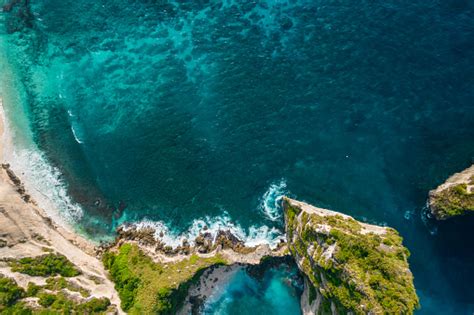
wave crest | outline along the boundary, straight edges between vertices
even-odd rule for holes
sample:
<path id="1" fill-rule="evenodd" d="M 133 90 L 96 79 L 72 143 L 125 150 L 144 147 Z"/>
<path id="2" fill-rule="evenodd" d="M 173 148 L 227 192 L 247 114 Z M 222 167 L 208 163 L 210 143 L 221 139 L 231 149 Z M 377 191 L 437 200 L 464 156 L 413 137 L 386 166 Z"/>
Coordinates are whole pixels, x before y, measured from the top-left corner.
<path id="1" fill-rule="evenodd" d="M 285 180 L 281 179 L 279 182 L 273 183 L 269 186 L 268 190 L 266 191 L 261 199 L 261 202 L 259 207 L 265 216 L 267 218 L 272 221 L 277 221 L 281 219 L 283 214 L 280 201 L 287 192 L 287 185 Z"/>
<path id="2" fill-rule="evenodd" d="M 219 231 L 228 231 L 243 241 L 245 245 L 251 247 L 259 245 L 268 244 L 271 248 L 275 248 L 285 237 L 282 231 L 274 227 L 270 227 L 265 225 L 261 226 L 250 226 L 247 231 L 239 225 L 232 222 L 230 217 L 226 211 L 222 216 L 212 217 L 206 216 L 205 218 L 195 219 L 190 226 L 185 232 L 181 233 L 169 228 L 164 222 L 158 221 L 144 220 L 126 225 L 123 229 L 141 229 L 152 228 L 155 230 L 154 237 L 167 245 L 175 248 L 181 245 L 185 239 L 190 243 L 194 245 L 194 241 L 199 234 L 203 232 L 210 233 L 214 242 Z"/>
<path id="3" fill-rule="evenodd" d="M 20 149 L 9 151 L 7 159 L 14 172 L 19 175 L 28 192 L 33 198 L 47 213 L 51 217 L 56 221 L 70 223 L 76 222 L 82 218 L 83 214 L 83 209 L 76 203 L 72 201 L 67 192 L 67 187 L 61 176 L 61 172 L 55 167 L 49 164 L 46 158 L 38 151 L 31 149 Z"/>

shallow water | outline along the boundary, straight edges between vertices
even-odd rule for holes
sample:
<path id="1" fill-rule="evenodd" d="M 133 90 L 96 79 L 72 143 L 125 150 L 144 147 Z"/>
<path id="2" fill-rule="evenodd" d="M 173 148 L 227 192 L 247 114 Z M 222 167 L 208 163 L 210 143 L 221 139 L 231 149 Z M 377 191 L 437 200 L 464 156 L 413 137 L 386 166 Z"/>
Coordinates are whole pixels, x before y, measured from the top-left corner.
<path id="1" fill-rule="evenodd" d="M 302 281 L 298 275 L 296 266 L 290 266 L 283 264 L 267 270 L 262 276 L 258 277 L 251 276 L 245 269 L 239 270 L 232 278 L 227 285 L 213 294 L 206 302 L 204 306 L 203 314 L 224 314 L 229 315 L 236 314 L 273 314 L 277 315 L 296 314 L 301 314 L 299 302 L 298 300 L 302 292 Z"/>
<path id="2" fill-rule="evenodd" d="M 317 205 L 341 211 L 372 223 L 386 224 L 399 230 L 412 254 L 410 261 L 424 314 L 471 314 L 474 310 L 474 246 L 465 241 L 474 238 L 474 217 L 438 224 L 421 220 L 428 191 L 452 173 L 470 165 L 474 156 L 474 4 L 471 0 L 425 1 L 270 1 L 245 3 L 230 1 L 195 1 L 191 3 L 163 1 L 73 1 L 44 0 L 0 15 L 1 93 L 20 137 L 29 126 L 34 145 L 27 141 L 12 163 L 24 170 L 35 188 L 90 235 L 108 235 L 123 221 L 161 221 L 176 234 L 203 219 L 207 225 L 230 223 L 243 235 L 257 242 L 275 236 L 275 229 L 281 229 L 281 211 L 274 203 L 284 193 Z M 53 173 L 48 164 L 58 168 Z M 82 204 L 84 216 L 76 203 Z"/>

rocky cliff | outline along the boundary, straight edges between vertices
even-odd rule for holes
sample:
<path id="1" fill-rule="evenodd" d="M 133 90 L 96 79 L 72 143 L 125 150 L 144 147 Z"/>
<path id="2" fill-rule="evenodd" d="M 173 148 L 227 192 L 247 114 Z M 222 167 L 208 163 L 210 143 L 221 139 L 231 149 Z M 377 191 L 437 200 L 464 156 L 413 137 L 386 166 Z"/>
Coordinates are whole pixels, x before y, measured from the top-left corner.
<path id="1" fill-rule="evenodd" d="M 242 267 L 257 265 L 271 257 L 275 258 L 287 256 L 286 244 L 282 243 L 272 249 L 269 245 L 247 246 L 228 230 L 220 230 L 214 237 L 209 231 L 204 230 L 193 240 L 183 240 L 183 244 L 173 248 L 162 243 L 156 236 L 157 232 L 152 228 L 147 228 L 132 225 L 120 227 L 117 231 L 118 235 L 114 243 L 104 245 L 98 251 L 102 256 L 103 262 L 113 282 L 121 300 L 121 307 L 124 312 L 131 314 L 198 314 L 202 312 L 203 303 L 212 293 L 216 282 L 225 282 L 233 272 Z"/>
<path id="2" fill-rule="evenodd" d="M 418 306 L 418 300 L 413 283 L 413 277 L 407 262 L 409 252 L 402 244 L 402 239 L 394 229 L 361 223 L 349 216 L 329 210 L 314 207 L 292 199 L 284 198 L 285 219 L 289 249 L 301 270 L 306 275 L 305 290 L 302 299 L 302 309 L 304 314 L 411 314 Z"/>
<path id="3" fill-rule="evenodd" d="M 441 185 L 429 192 L 429 207 L 432 214 L 437 220 L 444 220 L 456 216 L 463 215 L 470 212 L 474 212 L 474 165 L 461 172 L 455 174 L 450 177 Z"/>

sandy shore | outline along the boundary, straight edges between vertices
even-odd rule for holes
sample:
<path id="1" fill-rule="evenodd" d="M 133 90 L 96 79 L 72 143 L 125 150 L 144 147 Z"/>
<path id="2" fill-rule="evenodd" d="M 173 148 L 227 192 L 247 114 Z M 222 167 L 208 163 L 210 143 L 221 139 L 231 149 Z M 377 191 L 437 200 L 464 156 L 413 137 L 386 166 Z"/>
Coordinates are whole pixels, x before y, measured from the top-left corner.
<path id="1" fill-rule="evenodd" d="M 37 206 L 33 200 L 26 202 L 17 190 L 18 186 L 13 183 L 11 176 L 3 166 L 0 170 L 0 258 L 17 258 L 40 255 L 45 253 L 45 251 L 52 250 L 65 256 L 77 266 L 84 273 L 75 280 L 91 291 L 92 296 L 109 298 L 112 304 L 120 305 L 120 300 L 112 282 L 107 277 L 103 266 L 95 254 L 94 245 L 83 238 L 73 233 L 66 227 L 58 225 L 49 218 L 44 210 Z M 13 273 L 5 263 L 0 263 L 0 273 L 15 278 L 21 286 L 30 281 L 41 284 L 42 279 L 37 277 L 31 277 L 17 273 Z M 0 98 L 0 159 L 5 165 L 4 156 L 5 143 L 12 140 L 7 138 L 5 118 L 2 101 Z"/>

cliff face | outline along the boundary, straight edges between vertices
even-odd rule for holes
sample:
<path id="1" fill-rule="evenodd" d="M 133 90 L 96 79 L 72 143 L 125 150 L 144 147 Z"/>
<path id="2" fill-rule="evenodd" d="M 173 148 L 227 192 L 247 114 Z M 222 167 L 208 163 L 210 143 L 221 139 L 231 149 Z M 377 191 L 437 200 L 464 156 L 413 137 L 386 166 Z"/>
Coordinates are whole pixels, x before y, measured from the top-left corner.
<path id="1" fill-rule="evenodd" d="M 430 191 L 429 198 L 429 204 L 430 210 L 434 217 L 439 220 L 444 220 L 454 216 L 463 215 L 470 212 L 474 212 L 474 164 L 471 167 L 459 173 L 454 174 L 441 185 L 434 190 Z"/>
<path id="2" fill-rule="evenodd" d="M 332 211 L 318 208 L 285 197 L 283 201 L 289 250 L 294 257 L 301 271 L 306 275 L 305 292 L 302 298 L 302 309 L 305 314 L 339 314 L 343 313 L 364 314 L 411 314 L 418 305 L 418 300 L 413 283 L 413 277 L 409 269 L 407 259 L 410 253 L 402 244 L 402 239 L 394 229 L 361 223 L 349 216 Z"/>

